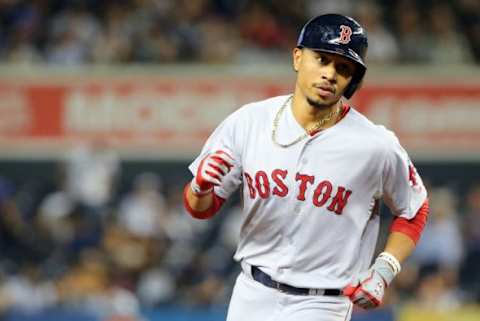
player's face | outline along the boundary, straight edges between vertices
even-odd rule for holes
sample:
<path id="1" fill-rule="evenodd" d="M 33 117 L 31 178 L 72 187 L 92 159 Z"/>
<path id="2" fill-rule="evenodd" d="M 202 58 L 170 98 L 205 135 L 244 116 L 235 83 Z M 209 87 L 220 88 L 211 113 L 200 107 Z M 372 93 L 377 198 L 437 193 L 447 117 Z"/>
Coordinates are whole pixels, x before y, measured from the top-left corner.
<path id="1" fill-rule="evenodd" d="M 293 52 L 293 62 L 294 68 L 297 72 L 297 88 L 310 103 L 312 105 L 320 107 L 325 106 L 331 106 L 339 101 L 351 80 L 356 67 L 354 62 L 346 58 L 339 55 L 316 51 L 305 48 L 301 49 L 295 48 Z"/>

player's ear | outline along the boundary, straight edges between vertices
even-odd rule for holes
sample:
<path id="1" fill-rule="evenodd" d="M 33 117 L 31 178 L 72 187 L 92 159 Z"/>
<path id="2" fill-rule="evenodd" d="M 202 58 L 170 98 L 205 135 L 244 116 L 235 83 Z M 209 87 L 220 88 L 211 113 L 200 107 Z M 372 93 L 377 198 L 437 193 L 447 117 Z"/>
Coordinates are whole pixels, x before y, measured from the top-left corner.
<path id="1" fill-rule="evenodd" d="M 298 72 L 302 57 L 302 55 L 303 53 L 301 48 L 297 47 L 295 47 L 292 52 L 292 63 L 293 69 L 297 72 Z"/>

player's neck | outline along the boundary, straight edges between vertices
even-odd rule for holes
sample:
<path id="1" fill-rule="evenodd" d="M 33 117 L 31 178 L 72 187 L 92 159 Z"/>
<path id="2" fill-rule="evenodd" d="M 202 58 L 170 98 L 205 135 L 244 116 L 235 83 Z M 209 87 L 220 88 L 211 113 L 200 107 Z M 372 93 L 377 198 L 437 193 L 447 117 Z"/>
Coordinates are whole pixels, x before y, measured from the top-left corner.
<path id="1" fill-rule="evenodd" d="M 321 108 L 312 105 L 303 97 L 294 96 L 292 103 L 292 111 L 295 118 L 300 125 L 307 130 L 311 129 L 314 126 L 323 119 L 331 117 L 320 128 L 327 128 L 333 126 L 336 122 L 338 117 L 341 112 L 342 108 L 342 101 L 340 100 L 336 103 L 330 106 L 321 107 Z"/>

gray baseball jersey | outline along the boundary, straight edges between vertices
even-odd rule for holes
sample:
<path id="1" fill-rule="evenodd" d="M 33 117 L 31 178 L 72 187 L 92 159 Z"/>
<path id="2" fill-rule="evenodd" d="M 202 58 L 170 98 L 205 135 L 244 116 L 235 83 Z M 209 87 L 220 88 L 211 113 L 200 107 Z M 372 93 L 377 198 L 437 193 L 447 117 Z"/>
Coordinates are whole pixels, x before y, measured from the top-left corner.
<path id="1" fill-rule="evenodd" d="M 382 198 L 394 214 L 409 219 L 413 218 L 426 199 L 426 191 L 418 174 L 405 151 L 394 134 L 383 127 L 374 124 L 353 108 L 349 109 L 342 119 L 333 126 L 308 137 L 289 147 L 280 147 L 272 141 L 273 123 L 283 105 L 288 104 L 278 119 L 276 139 L 279 143 L 286 144 L 295 140 L 306 132 L 294 118 L 287 96 L 280 96 L 246 105 L 234 112 L 223 121 L 210 136 L 197 159 L 188 167 L 194 175 L 200 162 L 206 155 L 219 149 L 229 149 L 236 161 L 234 168 L 224 179 L 222 185 L 215 188 L 215 194 L 226 199 L 241 186 L 243 195 L 243 223 L 235 259 L 259 267 L 278 281 L 297 287 L 312 288 L 342 288 L 348 284 L 352 277 L 369 266 L 377 239 L 379 220 L 372 216 L 372 208 L 376 199 Z"/>

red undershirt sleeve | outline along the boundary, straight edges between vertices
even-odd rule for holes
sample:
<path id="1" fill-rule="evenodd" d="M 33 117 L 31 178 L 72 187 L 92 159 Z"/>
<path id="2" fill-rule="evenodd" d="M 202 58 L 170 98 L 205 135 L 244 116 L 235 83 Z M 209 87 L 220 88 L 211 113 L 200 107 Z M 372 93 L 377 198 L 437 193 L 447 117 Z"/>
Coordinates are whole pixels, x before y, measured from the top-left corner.
<path id="1" fill-rule="evenodd" d="M 187 192 L 189 188 L 190 190 L 190 183 L 185 186 L 183 194 L 184 204 L 185 209 L 186 209 L 191 216 L 198 219 L 208 219 L 212 217 L 218 212 L 225 201 L 225 199 L 213 193 L 213 201 L 211 207 L 203 211 L 198 211 L 192 208 L 189 204 L 187 200 Z"/>
<path id="2" fill-rule="evenodd" d="M 390 232 L 398 232 L 404 234 L 410 238 L 416 244 L 420 238 L 422 232 L 424 228 L 428 218 L 429 212 L 429 202 L 427 198 L 418 211 L 414 218 L 408 220 L 404 218 L 400 217 L 395 217 L 390 228 Z"/>

